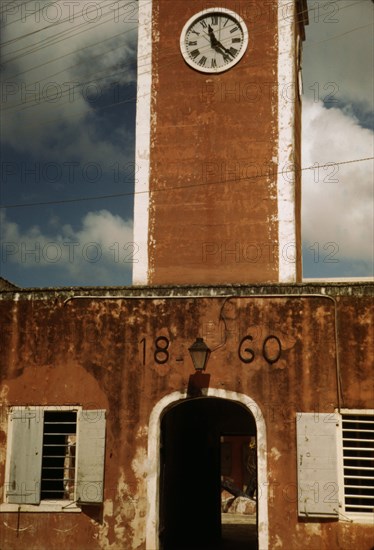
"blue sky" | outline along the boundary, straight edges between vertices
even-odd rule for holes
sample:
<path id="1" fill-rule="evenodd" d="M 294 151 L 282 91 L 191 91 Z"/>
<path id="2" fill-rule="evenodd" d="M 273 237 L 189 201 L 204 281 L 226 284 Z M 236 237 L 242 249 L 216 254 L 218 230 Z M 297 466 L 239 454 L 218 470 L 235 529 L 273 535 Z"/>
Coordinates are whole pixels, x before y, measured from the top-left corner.
<path id="1" fill-rule="evenodd" d="M 2 2 L 1 171 L 0 204 L 1 258 L 0 275 L 21 286 L 130 285 L 132 262 L 136 261 L 137 247 L 132 238 L 133 193 L 136 168 L 134 161 L 136 89 L 137 2 L 104 0 L 73 2 L 63 0 L 53 3 L 30 1 Z M 373 162 L 356 160 L 373 156 L 373 56 L 372 2 L 340 0 L 336 2 L 313 2 L 304 50 L 303 74 L 304 94 L 303 139 L 303 167 L 314 166 L 313 170 L 303 170 L 303 243 L 304 277 L 362 277 L 372 275 L 373 233 Z"/>
<path id="2" fill-rule="evenodd" d="M 354 277 L 373 276 L 373 160 L 359 161 L 373 156 L 374 147 L 373 132 L 373 69 L 374 63 L 373 2 L 341 0 L 337 2 L 310 2 L 309 24 L 304 50 L 303 74 L 304 86 L 303 119 L 303 167 L 314 166 L 314 170 L 306 170 L 303 175 L 303 201 L 302 216 L 304 277 Z"/>

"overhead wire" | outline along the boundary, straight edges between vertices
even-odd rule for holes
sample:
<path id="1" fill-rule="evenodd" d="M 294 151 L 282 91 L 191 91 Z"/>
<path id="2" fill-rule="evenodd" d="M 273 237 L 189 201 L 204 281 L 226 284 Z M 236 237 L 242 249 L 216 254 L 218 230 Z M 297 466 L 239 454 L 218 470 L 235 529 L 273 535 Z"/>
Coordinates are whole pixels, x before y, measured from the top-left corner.
<path id="1" fill-rule="evenodd" d="M 27 18 L 39 14 L 45 9 L 46 5 L 42 5 L 42 6 L 32 11 L 28 12 L 28 14 L 24 14 L 19 18 L 4 24 L 1 26 L 4 28 L 8 27 L 14 24 L 20 22 L 18 21 L 26 22 Z M 40 32 L 46 29 L 56 25 L 70 21 L 70 11 L 69 16 L 60 21 L 56 23 L 50 21 L 50 25 L 32 32 L 31 34 L 34 34 L 34 32 Z M 5 45 L 9 42 L 20 40 L 29 35 L 27 34 L 14 38 L 7 42 L 0 43 L 1 46 Z M 22 6 L 29 4 L 37 0 L 27 0 L 29 1 L 23 4 L 19 4 L 19 7 L 21 7 L 21 13 L 22 11 Z M 96 0 L 95 4 L 101 5 L 108 0 Z M 58 0 L 53 3 L 56 4 L 62 0 Z M 41 4 L 38 2 L 39 6 Z M 47 8 L 49 5 L 47 3 Z M 83 17 L 83 11 L 82 14 Z"/>
<path id="2" fill-rule="evenodd" d="M 28 86 L 33 86 L 43 81 L 58 75 L 85 62 L 84 60 L 80 62 L 71 66 L 65 68 L 52 75 L 48 75 L 44 78 L 30 84 Z M 25 107 L 25 102 L 19 103 L 15 105 L 13 104 L 8 107 L 3 109 L 3 112 L 11 111 L 16 109 L 22 106 L 22 111 L 26 108 L 30 108 L 40 106 L 40 102 L 36 105 L 30 100 L 31 105 Z M 138 67 L 138 73 L 140 77 L 144 74 L 148 74 L 150 72 L 147 70 L 139 73 L 139 67 L 145 67 L 149 66 L 148 64 L 142 65 L 140 64 Z M 66 96 L 70 95 L 70 90 L 68 89 L 60 95 L 59 100 L 65 95 Z M 177 57 L 175 53 L 174 60 L 169 60 L 168 65 L 170 65 L 175 61 L 179 60 L 179 56 Z M 340 9 L 346 9 L 353 6 L 357 4 L 350 4 Z M 135 30 L 135 28 L 124 31 L 124 32 L 118 34 L 124 34 L 127 32 L 131 32 Z M 41 65 L 33 68 L 26 71 L 25 72 L 31 71 L 33 69 L 42 67 L 45 64 L 41 64 Z M 124 66 L 121 67 L 124 72 L 126 70 L 126 66 L 130 66 L 130 64 Z M 104 53 L 109 53 L 118 47 L 111 49 Z M 92 46 L 87 46 L 80 49 L 87 49 Z M 70 54 L 66 54 L 59 58 L 66 57 Z M 19 76 L 24 73 L 20 73 L 13 76 Z M 65 102 L 59 106 L 65 105 L 69 102 Z M 45 63 L 46 64 L 50 63 L 54 60 L 51 60 Z M 98 44 L 93 44 L 92 47 L 93 47 Z M 162 66 L 166 66 L 164 62 Z M 106 39 L 101 42 L 107 41 Z M 102 77 L 103 80 L 106 77 Z M 120 70 L 116 73 L 121 72 Z M 76 52 L 71 52 L 72 54 Z M 209 45 L 206 47 L 209 48 Z M 140 61 L 140 58 L 137 60 Z M 312 43 L 315 44 L 317 43 Z M 95 56 L 98 57 L 100 56 Z M 83 84 L 85 83 L 80 83 Z"/>
<path id="3" fill-rule="evenodd" d="M 309 45 L 313 46 L 316 45 L 324 43 L 335 39 L 340 38 L 358 30 L 361 30 L 368 27 L 372 27 L 373 25 L 374 24 L 370 23 L 369 24 L 357 27 L 356 27 L 338 35 L 332 36 L 322 40 L 316 41 L 309 41 Z"/>
<path id="4" fill-rule="evenodd" d="M 117 102 L 113 104 L 100 107 L 99 109 L 105 109 L 118 105 L 132 101 L 136 100 L 136 97 L 133 97 L 120 102 Z M 346 163 L 333 163 L 336 164 L 345 164 L 349 162 L 360 162 L 363 160 L 369 160 L 367 159 L 357 159 L 357 160 L 345 162 Z M 94 198 L 88 199 L 90 198 L 84 198 L 80 199 L 71 199 L 72 201 L 81 200 L 93 200 Z M 1 208 L 7 208 L 19 206 L 23 206 L 21 205 L 7 205 L 9 206 L 4 206 Z M 351 4 L 349 5 L 344 7 L 343 9 L 350 7 L 355 4 Z M 123 68 L 115 73 L 112 74 L 116 74 L 119 72 L 123 71 Z M 311 168 L 305 168 L 301 170 L 306 170 Z M 110 39 L 106 39 L 101 42 L 104 42 Z M 357 29 L 352 29 L 352 33 L 355 30 Z M 146 72 L 142 74 L 147 74 L 148 70 Z M 87 47 L 83 48 L 81 49 L 86 49 Z M 72 116 L 76 116 L 74 113 Z M 104 75 L 103 79 L 106 78 Z M 123 33 L 118 33 L 121 34 Z M 113 50 L 108 50 L 111 51 Z M 64 57 L 66 56 L 61 56 Z M 60 73 L 55 73 L 58 74 Z M 51 75 L 54 76 L 56 75 Z M 117 196 L 119 195 L 114 195 Z"/>
<path id="5" fill-rule="evenodd" d="M 94 26 L 95 21 L 85 21 L 73 27 L 65 29 L 58 33 L 53 33 L 52 36 L 48 36 L 40 41 L 36 45 L 34 44 L 25 46 L 19 49 L 8 53 L 8 56 L 30 48 L 29 50 L 20 55 L 15 58 L 7 59 L 3 61 L 3 65 L 12 61 L 26 56 L 37 51 L 41 50 L 47 46 L 58 44 L 62 41 L 70 39 L 87 31 L 95 29 L 103 24 L 110 22 L 114 15 L 108 10 L 104 15 L 110 15 L 111 17 L 95 25 Z M 18 40 L 23 40 L 25 37 L 49 30 L 54 31 L 57 25 L 68 22 L 69 18 L 66 19 L 57 23 L 51 23 L 50 25 L 21 36 L 4 43 L 0 44 L 3 47 Z M 129 19 L 128 22 L 132 23 L 136 23 L 138 19 Z M 138 3 L 133 1 L 124 5 L 127 6 Z M 78 30 L 82 27 L 87 27 L 87 28 L 78 32 L 72 32 Z M 115 4 L 111 3 L 103 7 L 113 6 Z M 103 2 L 107 0 L 102 0 Z"/>
<path id="6" fill-rule="evenodd" d="M 28 69 L 22 72 L 12 76 L 8 79 L 14 79 L 33 70 L 41 68 L 51 63 L 72 55 L 89 48 L 95 47 L 98 45 L 113 39 L 115 37 L 110 37 L 92 45 L 85 46 L 74 51 L 75 52 L 70 52 L 54 59 Z M 31 86 L 43 81 L 51 78 L 60 74 L 85 62 L 86 61 L 81 61 L 61 70 L 56 73 L 47 76 L 30 84 Z M 124 46 L 123 44 L 120 44 L 115 47 L 110 49 L 90 58 L 90 61 L 111 52 Z M 137 29 L 133 28 L 114 36 L 122 35 Z"/>
<path id="7" fill-rule="evenodd" d="M 123 62 L 121 68 L 114 72 L 100 77 L 96 76 L 100 74 L 97 72 L 91 75 L 84 76 L 81 82 L 73 82 L 69 84 L 74 84 L 74 87 L 84 87 L 102 80 L 106 80 L 115 75 L 124 73 L 129 68 L 133 66 L 133 63 L 123 65 Z M 12 104 L 8 107 L 2 107 L 2 113 L 13 112 L 20 112 L 17 110 L 23 111 L 32 108 L 40 107 L 44 104 L 40 104 L 40 97 L 37 102 L 31 99 L 27 101 L 22 101 L 16 104 Z M 58 97 L 59 105 L 54 104 L 54 109 L 63 107 L 70 102 L 71 94 L 71 87 L 69 86 L 63 91 L 61 91 Z M 67 69 L 64 69 L 45 78 L 39 80 L 27 85 L 30 88 L 39 84 L 48 78 L 51 78 L 66 71 Z M 141 72 L 138 66 L 138 76 L 142 76 L 149 73 L 148 70 Z M 172 59 L 167 66 L 165 62 L 161 65 L 164 68 L 173 64 L 176 60 Z M 124 102 L 117 102 L 100 108 L 108 108 Z M 121 45 L 106 51 L 105 53 L 109 53 L 121 47 Z M 69 96 L 69 100 L 61 103 L 60 99 Z M 42 124 L 51 123 L 55 120 L 60 120 L 57 118 L 50 121 L 43 121 Z M 85 62 L 81 62 L 69 67 L 69 70 Z M 136 97 L 125 100 L 131 102 L 136 101 Z M 97 77 L 90 80 L 85 79 L 93 76 Z M 109 86 L 115 84 L 115 82 L 110 82 Z M 38 126 L 39 128 L 42 122 L 38 121 Z M 148 66 L 147 65 L 140 65 L 140 68 Z M 65 85 L 70 83 L 68 82 L 64 82 Z M 94 57 L 100 57 L 102 53 L 97 56 Z M 32 95 L 31 91 L 28 95 Z M 76 116 L 72 112 L 72 116 Z M 107 70 L 107 68 L 100 71 Z M 51 84 L 56 84 L 55 82 Z M 27 86 L 23 83 L 25 87 Z"/>
<path id="8" fill-rule="evenodd" d="M 86 46 L 55 59 L 44 63 L 36 67 L 29 69 L 25 72 L 41 67 L 53 61 L 58 60 L 86 49 L 98 46 L 98 45 L 111 40 L 119 36 L 124 36 L 122 35 L 136 31 L 136 26 L 111 37 L 105 39 L 92 45 Z M 82 60 L 61 70 L 26 85 L 30 88 L 44 81 L 52 78 L 56 76 L 80 65 L 86 63 L 86 60 Z M 112 52 L 120 48 L 126 47 L 130 49 L 129 44 L 121 43 L 113 47 L 90 58 L 90 61 Z M 23 101 L 15 105 L 13 104 L 2 109 L 3 113 L 10 111 L 15 111 L 19 106 L 25 108 L 25 102 Z M 61 94 L 60 98 L 64 95 L 68 95 L 70 92 L 68 88 L 64 93 Z M 88 82 L 82 82 L 83 86 Z M 127 65 L 130 67 L 133 63 Z M 107 70 L 107 67 L 102 70 Z M 94 83 L 94 80 L 89 81 Z M 106 78 L 105 76 L 100 79 Z M 120 71 L 116 71 L 117 74 Z M 33 108 L 35 105 L 31 105 Z"/>
<path id="9" fill-rule="evenodd" d="M 132 32 L 136 31 L 136 27 L 132 27 L 132 28 L 125 30 L 118 34 L 103 40 L 103 41 L 89 45 L 54 59 L 48 61 L 42 64 L 35 67 L 30 68 L 20 73 L 13 75 L 9 79 L 18 77 L 25 73 L 41 67 L 52 62 L 77 53 L 77 51 L 81 51 L 92 47 L 96 47 L 97 45 L 121 35 Z M 85 63 L 85 60 L 80 61 L 80 62 L 65 68 L 55 73 L 47 75 L 42 79 L 28 84 L 29 89 L 30 88 L 45 80 L 47 80 L 81 64 Z M 15 105 L 13 103 L 8 107 L 3 107 L 3 113 L 6 113 L 8 111 L 15 111 L 19 106 L 25 108 L 25 103 L 24 101 Z M 124 44 L 120 44 L 104 52 L 104 55 L 109 53 L 124 46 Z M 68 88 L 65 92 L 65 95 L 71 94 Z M 94 59 L 103 55 L 103 51 L 94 58 Z M 38 103 L 38 105 L 32 104 L 31 107 L 40 106 Z M 107 20 L 101 23 L 102 24 L 106 23 L 109 21 Z M 133 2 L 125 4 L 127 5 L 135 3 Z M 32 103 L 32 99 L 28 102 Z M 87 30 L 92 30 L 92 25 L 91 28 Z"/>
<path id="10" fill-rule="evenodd" d="M 22 15 L 20 18 L 12 21 L 8 23 L 3 24 L 2 26 L 5 27 L 9 26 L 13 24 L 22 20 L 23 19 Z M 27 6 L 25 5 L 32 3 L 30 2 L 35 2 L 35 0 L 27 0 L 20 4 L 17 5 L 20 6 Z M 41 10 L 43 8 L 39 8 L 39 10 L 34 10 L 37 12 Z M 0 13 L 1 15 L 1 11 Z"/>
<path id="11" fill-rule="evenodd" d="M 13 58 L 4 60 L 4 55 L 3 58 L 3 64 L 2 62 L 3 67 L 23 57 L 25 57 L 31 54 L 44 49 L 49 46 L 57 44 L 65 40 L 69 40 L 73 37 L 70 35 L 63 38 L 53 43 L 49 43 L 45 44 L 43 43 L 51 40 L 51 37 L 48 37 L 38 43 L 38 47 L 31 49 L 25 53 L 21 55 L 17 56 Z M 90 44 L 85 47 L 93 47 L 98 44 L 96 43 Z M 49 62 L 58 61 L 59 57 L 50 60 Z M 122 32 L 108 38 L 109 39 L 119 35 L 124 31 L 120 31 Z M 74 50 L 68 53 L 75 54 L 78 50 Z M 74 36 L 83 33 L 76 33 Z M 54 34 L 53 39 L 57 38 Z M 101 24 L 109 22 L 110 21 L 106 21 Z"/>
<path id="12" fill-rule="evenodd" d="M 59 60 L 69 55 L 73 55 L 79 51 L 90 48 L 90 47 L 94 47 L 99 43 L 95 42 L 95 43 L 85 46 L 77 50 L 72 51 L 67 53 L 62 56 L 59 56 L 44 62 L 42 64 L 31 67 L 25 70 L 15 74 L 9 76 L 8 79 L 15 79 L 34 70 Z M 65 39 L 48 44 L 44 47 L 55 45 L 61 41 L 66 40 Z M 109 22 L 109 19 L 107 19 L 95 27 L 100 26 L 105 24 Z M 75 36 L 82 33 L 71 34 L 68 38 L 70 39 Z M 129 32 L 131 32 L 128 30 L 120 32 L 116 36 Z M 102 42 L 110 39 L 114 37 L 110 37 L 101 41 Z M 92 28 L 87 28 L 84 32 L 88 30 L 92 30 Z M 131 31 L 136 30 L 135 26 Z M 45 78 L 49 78 L 48 74 Z M 68 71 L 68 68 L 64 69 Z M 3 62 L 3 67 L 5 64 Z"/>
<path id="13" fill-rule="evenodd" d="M 2 43 L 0 45 L 3 46 L 18 40 L 21 40 L 26 37 L 43 31 L 49 29 L 54 29 L 54 27 L 65 22 L 70 21 L 70 17 L 69 16 L 62 20 L 57 23 L 53 23 L 41 29 L 36 30 L 21 36 Z M 261 26 L 257 25 L 254 31 L 257 34 L 262 27 L 265 33 L 268 28 L 268 24 L 264 22 Z M 341 11 L 350 7 L 355 6 L 359 3 L 361 3 L 366 0 L 357 0 L 357 1 L 344 7 L 340 7 L 339 10 Z M 138 4 L 138 2 L 134 0 L 125 3 L 122 7 L 125 7 L 134 4 Z M 83 25 L 90 25 L 93 21 L 85 21 L 85 23 L 79 25 L 70 30 L 74 30 L 79 27 Z M 307 9 L 303 11 L 297 13 L 300 15 L 298 16 L 307 14 L 312 9 Z M 43 44 L 39 42 L 37 49 L 43 49 Z M 104 7 L 109 7 L 115 5 L 111 2 Z M 95 3 L 103 4 L 106 0 L 102 0 Z M 152 1 L 148 0 L 147 2 L 144 1 L 143 5 Z M 54 38 L 58 37 L 58 34 L 51 37 Z M 59 34 L 63 34 L 67 31 L 63 31 Z M 137 22 L 131 19 L 130 22 Z M 91 26 L 90 28 L 96 28 Z M 108 14 L 111 12 L 107 12 Z M 82 17 L 83 15 L 79 16 Z"/>
<path id="14" fill-rule="evenodd" d="M 164 189 L 158 188 L 150 190 L 121 193 L 106 195 L 101 195 L 86 197 L 82 197 L 67 199 L 28 203 L 20 203 L 16 204 L 0 205 L 0 209 L 28 207 L 36 206 L 55 205 L 94 200 L 133 196 L 143 194 L 149 194 L 161 192 L 170 192 L 170 189 L 188 189 L 205 186 L 229 184 L 251 180 L 267 178 L 269 174 L 261 174 L 261 175 L 241 177 L 238 178 L 217 180 L 213 182 L 200 182 L 191 184 L 168 187 Z M 374 157 L 365 157 L 358 159 L 354 159 L 346 161 L 325 163 L 317 166 L 319 169 L 327 167 L 345 165 L 372 160 L 374 160 Z M 316 170 L 316 165 L 305 167 L 289 170 L 284 170 L 276 172 L 272 175 L 281 175 L 292 174 L 309 170 Z"/>

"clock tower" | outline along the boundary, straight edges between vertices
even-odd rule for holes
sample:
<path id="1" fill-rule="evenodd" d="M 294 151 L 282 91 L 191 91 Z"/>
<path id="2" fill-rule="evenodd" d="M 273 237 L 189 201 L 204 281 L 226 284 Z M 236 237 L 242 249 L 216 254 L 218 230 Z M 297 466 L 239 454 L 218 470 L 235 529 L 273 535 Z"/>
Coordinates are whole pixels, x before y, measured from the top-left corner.
<path id="1" fill-rule="evenodd" d="M 301 113 L 299 79 L 301 48 L 307 16 L 306 0 L 227 0 L 221 1 L 139 0 L 138 90 L 136 142 L 136 175 L 134 218 L 134 240 L 139 247 L 138 262 L 134 264 L 134 284 L 213 284 L 290 283 L 301 281 L 300 188 L 300 147 Z"/>

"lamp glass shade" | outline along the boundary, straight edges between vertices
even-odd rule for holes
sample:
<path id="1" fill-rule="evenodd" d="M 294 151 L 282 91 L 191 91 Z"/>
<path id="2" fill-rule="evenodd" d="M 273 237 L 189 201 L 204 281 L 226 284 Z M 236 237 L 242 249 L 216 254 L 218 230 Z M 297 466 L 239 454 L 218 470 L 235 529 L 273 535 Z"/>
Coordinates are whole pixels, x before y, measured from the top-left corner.
<path id="1" fill-rule="evenodd" d="M 196 340 L 192 346 L 189 349 L 190 354 L 196 371 L 201 371 L 205 369 L 210 354 L 210 350 L 202 338 L 196 338 Z"/>

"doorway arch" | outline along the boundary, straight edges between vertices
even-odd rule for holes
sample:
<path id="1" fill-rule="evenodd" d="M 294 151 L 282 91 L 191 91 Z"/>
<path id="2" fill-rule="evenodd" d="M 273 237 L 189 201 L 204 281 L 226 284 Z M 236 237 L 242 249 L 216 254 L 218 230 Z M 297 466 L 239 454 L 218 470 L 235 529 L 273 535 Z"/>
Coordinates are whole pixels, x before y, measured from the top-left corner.
<path id="1" fill-rule="evenodd" d="M 147 550 L 159 549 L 159 542 L 160 490 L 159 484 L 161 471 L 160 462 L 161 426 L 162 419 L 165 414 L 179 403 L 195 401 L 182 392 L 173 392 L 160 400 L 153 409 L 150 416 L 148 435 L 148 463 L 147 490 L 148 510 L 146 528 L 146 546 Z M 256 427 L 257 445 L 257 484 L 258 488 L 257 509 L 258 535 L 258 547 L 264 550 L 268 548 L 268 502 L 267 479 L 267 459 L 266 428 L 265 421 L 260 408 L 254 400 L 244 394 L 219 389 L 209 388 L 201 399 L 213 397 L 242 405 L 253 418 Z"/>

